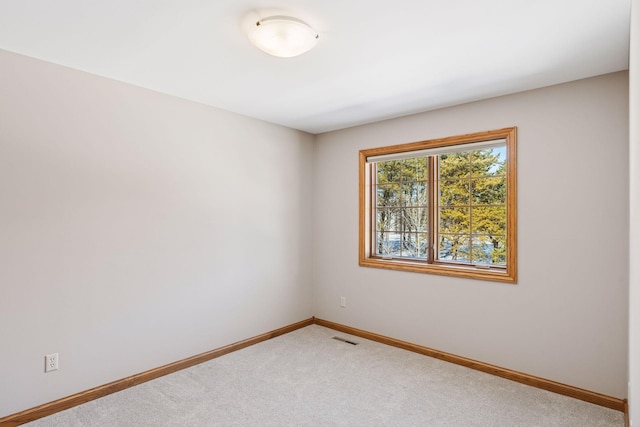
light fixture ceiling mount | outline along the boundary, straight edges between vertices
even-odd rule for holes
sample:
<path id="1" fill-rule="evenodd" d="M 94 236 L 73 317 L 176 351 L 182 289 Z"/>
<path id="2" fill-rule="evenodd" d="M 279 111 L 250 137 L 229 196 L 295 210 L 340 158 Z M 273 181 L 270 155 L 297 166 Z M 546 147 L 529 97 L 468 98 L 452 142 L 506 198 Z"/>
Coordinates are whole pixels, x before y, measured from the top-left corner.
<path id="1" fill-rule="evenodd" d="M 273 16 L 257 21 L 248 34 L 250 41 L 257 47 L 268 54 L 279 57 L 292 57 L 300 55 L 308 51 L 316 45 L 318 40 L 319 36 L 308 24 L 296 18 L 285 16 Z"/>

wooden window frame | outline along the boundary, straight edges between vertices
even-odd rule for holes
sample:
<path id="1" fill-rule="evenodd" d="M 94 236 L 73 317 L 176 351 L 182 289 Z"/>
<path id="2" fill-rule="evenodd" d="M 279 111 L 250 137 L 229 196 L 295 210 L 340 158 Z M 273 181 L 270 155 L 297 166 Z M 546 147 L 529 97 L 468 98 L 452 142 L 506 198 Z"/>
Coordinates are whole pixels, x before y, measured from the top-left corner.
<path id="1" fill-rule="evenodd" d="M 516 178 L 517 174 L 516 151 L 517 127 L 510 127 L 496 130 L 389 146 L 360 150 L 359 155 L 359 266 L 477 279 L 510 283 L 517 283 L 517 219 L 516 210 L 517 195 Z M 506 180 L 507 184 L 506 205 L 506 267 L 480 267 L 435 260 L 433 246 L 435 242 L 435 233 L 429 233 L 428 260 L 415 260 L 407 258 L 384 258 L 374 255 L 372 238 L 375 221 L 374 197 L 372 193 L 375 188 L 374 176 L 371 172 L 372 165 L 366 162 L 369 157 L 388 155 L 442 147 L 460 146 L 460 151 L 464 151 L 465 144 L 504 139 L 506 146 Z M 436 196 L 434 191 L 430 191 L 429 206 L 429 222 L 436 218 Z M 429 167 L 429 185 L 433 187 L 436 177 L 436 168 L 431 157 Z"/>

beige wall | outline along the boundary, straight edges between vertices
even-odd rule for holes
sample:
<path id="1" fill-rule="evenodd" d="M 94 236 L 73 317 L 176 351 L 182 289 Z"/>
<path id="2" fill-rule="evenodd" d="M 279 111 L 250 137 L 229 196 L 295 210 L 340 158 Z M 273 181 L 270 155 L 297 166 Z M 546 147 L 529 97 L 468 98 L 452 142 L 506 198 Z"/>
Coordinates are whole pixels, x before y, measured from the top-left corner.
<path id="1" fill-rule="evenodd" d="M 311 317 L 310 254 L 308 250 L 310 231 L 313 136 L 14 54 L 0 51 L 0 390 L 0 417 Z M 44 354 L 60 353 L 60 371 L 43 374 Z"/>
<path id="2" fill-rule="evenodd" d="M 640 261 L 640 121 L 640 0 L 633 0 L 632 4 L 630 58 L 630 194 L 630 284 L 629 307 L 629 402 L 631 422 L 640 425 Z"/>
<path id="3" fill-rule="evenodd" d="M 318 317 L 624 399 L 627 393 L 628 173 L 628 89 L 627 72 L 618 73 L 325 134 L 318 137 L 316 147 L 314 281 L 314 314 Z M 507 127 L 518 126 L 518 221 L 519 281 L 516 285 L 358 267 L 358 150 L 368 148 Z M 339 297 L 347 297 L 347 308 L 339 308 Z"/>

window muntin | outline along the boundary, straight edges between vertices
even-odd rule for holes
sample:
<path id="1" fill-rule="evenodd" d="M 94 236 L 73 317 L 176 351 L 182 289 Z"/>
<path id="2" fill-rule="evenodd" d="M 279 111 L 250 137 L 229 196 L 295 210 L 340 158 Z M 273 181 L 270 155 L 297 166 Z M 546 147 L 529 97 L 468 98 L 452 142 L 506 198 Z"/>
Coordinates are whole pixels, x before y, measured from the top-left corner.
<path id="1" fill-rule="evenodd" d="M 360 265 L 513 282 L 516 278 L 515 156 L 516 128 L 506 128 L 501 130 L 361 151 L 360 190 Z"/>

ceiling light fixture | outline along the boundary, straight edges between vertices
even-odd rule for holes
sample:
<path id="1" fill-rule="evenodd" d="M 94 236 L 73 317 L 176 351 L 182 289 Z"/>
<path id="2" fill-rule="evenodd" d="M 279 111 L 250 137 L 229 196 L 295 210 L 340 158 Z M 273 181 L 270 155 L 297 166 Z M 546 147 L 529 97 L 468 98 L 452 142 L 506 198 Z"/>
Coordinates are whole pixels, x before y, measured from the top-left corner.
<path id="1" fill-rule="evenodd" d="M 257 47 L 268 54 L 279 57 L 292 57 L 300 55 L 308 51 L 316 45 L 319 36 L 311 27 L 301 20 L 292 17 L 282 16 L 274 16 L 257 21 L 248 34 L 250 41 Z"/>

